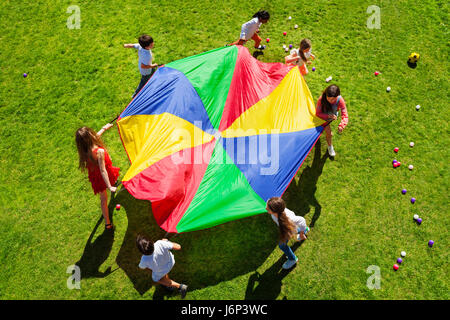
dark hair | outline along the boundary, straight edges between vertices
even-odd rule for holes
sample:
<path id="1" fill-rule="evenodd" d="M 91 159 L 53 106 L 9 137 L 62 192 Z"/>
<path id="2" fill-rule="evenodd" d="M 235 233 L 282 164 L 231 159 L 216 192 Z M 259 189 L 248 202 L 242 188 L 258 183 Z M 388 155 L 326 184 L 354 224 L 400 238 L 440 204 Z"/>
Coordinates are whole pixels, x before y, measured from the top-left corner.
<path id="1" fill-rule="evenodd" d="M 285 203 L 283 199 L 279 197 L 273 197 L 268 200 L 267 205 L 270 210 L 277 214 L 280 233 L 280 241 L 284 243 L 288 241 L 292 237 L 296 234 L 296 228 L 293 222 L 286 216 L 285 211 L 286 207 Z"/>
<path id="2" fill-rule="evenodd" d="M 154 245 L 153 241 L 150 240 L 143 236 L 139 235 L 138 235 L 136 239 L 136 243 L 137 247 L 141 253 L 145 255 L 149 255 L 153 254 L 154 250 Z"/>
<path id="3" fill-rule="evenodd" d="M 95 163 L 94 158 L 92 154 L 92 148 L 96 145 L 99 147 L 104 148 L 104 144 L 101 138 L 97 134 L 94 130 L 88 127 L 81 127 L 76 131 L 75 135 L 75 139 L 77 147 L 79 158 L 79 168 L 83 171 L 86 169 L 88 162 Z"/>
<path id="4" fill-rule="evenodd" d="M 270 19 L 270 15 L 269 12 L 268 12 L 264 10 L 261 10 L 259 11 L 253 15 L 253 18 L 258 18 L 260 20 L 268 20 Z"/>
<path id="5" fill-rule="evenodd" d="M 303 50 L 311 48 L 311 42 L 310 40 L 305 38 L 301 40 L 299 48 L 299 54 L 301 58 L 304 62 L 307 62 L 307 60 L 304 54 Z"/>
<path id="6" fill-rule="evenodd" d="M 332 107 L 330 103 L 328 102 L 327 97 L 338 97 L 340 94 L 340 88 L 336 85 L 333 84 L 333 85 L 328 86 L 324 91 L 321 98 L 322 111 L 325 113 L 333 112 L 332 111 Z"/>
<path id="7" fill-rule="evenodd" d="M 153 43 L 153 38 L 150 36 L 145 34 L 139 37 L 139 43 L 142 48 L 145 48 Z"/>

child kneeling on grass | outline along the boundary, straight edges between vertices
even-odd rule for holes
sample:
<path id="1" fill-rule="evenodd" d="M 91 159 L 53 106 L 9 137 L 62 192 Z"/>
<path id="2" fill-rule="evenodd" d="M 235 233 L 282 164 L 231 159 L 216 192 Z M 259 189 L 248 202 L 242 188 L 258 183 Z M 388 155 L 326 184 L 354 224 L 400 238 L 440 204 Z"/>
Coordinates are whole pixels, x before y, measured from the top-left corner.
<path id="1" fill-rule="evenodd" d="M 279 197 L 272 197 L 267 202 L 266 210 L 271 216 L 275 223 L 279 226 L 280 236 L 279 248 L 285 253 L 288 259 L 283 265 L 283 269 L 289 269 L 297 263 L 298 259 L 293 252 L 291 248 L 287 244 L 290 238 L 296 236 L 298 241 L 305 240 L 307 239 L 306 234 L 309 230 L 306 224 L 306 220 L 300 216 L 296 216 L 294 212 L 286 208 L 284 200 Z"/>
<path id="2" fill-rule="evenodd" d="M 138 234 L 136 241 L 137 247 L 143 255 L 139 264 L 140 269 L 148 269 L 152 270 L 152 280 L 162 285 L 171 292 L 175 287 L 180 293 L 183 299 L 186 294 L 188 286 L 184 284 L 180 284 L 170 279 L 168 275 L 175 263 L 174 255 L 169 250 L 181 250 L 181 246 L 178 244 L 165 239 L 154 242 Z"/>

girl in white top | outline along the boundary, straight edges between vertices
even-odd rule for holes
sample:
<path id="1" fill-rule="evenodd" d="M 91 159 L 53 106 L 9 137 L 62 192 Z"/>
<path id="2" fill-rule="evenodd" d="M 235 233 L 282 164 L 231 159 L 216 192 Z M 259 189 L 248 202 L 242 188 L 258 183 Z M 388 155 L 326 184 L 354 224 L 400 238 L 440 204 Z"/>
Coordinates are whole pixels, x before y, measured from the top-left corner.
<path id="1" fill-rule="evenodd" d="M 252 19 L 242 25 L 240 36 L 239 40 L 232 43 L 229 45 L 244 45 L 248 40 L 253 39 L 255 42 L 254 48 L 262 50 L 266 48 L 260 44 L 262 40 L 257 33 L 259 32 L 259 27 L 263 24 L 267 23 L 270 18 L 269 12 L 262 10 L 254 14 Z"/>
<path id="2" fill-rule="evenodd" d="M 314 60 L 315 58 L 311 51 L 311 41 L 308 39 L 303 39 L 300 43 L 299 49 L 292 49 L 289 56 L 286 56 L 285 59 L 286 64 L 296 65 L 299 66 L 302 75 L 308 74 L 308 70 L 305 64 L 311 64 L 311 60 L 310 62 L 309 59 Z"/>

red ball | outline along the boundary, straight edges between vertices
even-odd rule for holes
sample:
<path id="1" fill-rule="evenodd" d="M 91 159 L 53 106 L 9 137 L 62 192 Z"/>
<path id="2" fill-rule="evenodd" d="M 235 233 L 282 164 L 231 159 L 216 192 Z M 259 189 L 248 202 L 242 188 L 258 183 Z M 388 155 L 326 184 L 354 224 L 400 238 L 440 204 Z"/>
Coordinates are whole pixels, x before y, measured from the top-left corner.
<path id="1" fill-rule="evenodd" d="M 287 34 L 287 32 L 283 32 L 283 35 L 286 36 Z"/>
<path id="2" fill-rule="evenodd" d="M 394 263 L 393 268 L 396 272 L 399 268 L 400 267 L 396 264 L 395 265 Z"/>
<path id="3" fill-rule="evenodd" d="M 266 40 L 267 44 L 270 40 L 268 37 Z"/>
<path id="4" fill-rule="evenodd" d="M 116 206 L 116 210 L 120 210 L 121 206 L 122 205 L 118 204 Z"/>
<path id="5" fill-rule="evenodd" d="M 395 149 L 394 147 L 394 152 L 396 152 L 396 154 L 399 150 L 399 148 L 397 146 Z"/>

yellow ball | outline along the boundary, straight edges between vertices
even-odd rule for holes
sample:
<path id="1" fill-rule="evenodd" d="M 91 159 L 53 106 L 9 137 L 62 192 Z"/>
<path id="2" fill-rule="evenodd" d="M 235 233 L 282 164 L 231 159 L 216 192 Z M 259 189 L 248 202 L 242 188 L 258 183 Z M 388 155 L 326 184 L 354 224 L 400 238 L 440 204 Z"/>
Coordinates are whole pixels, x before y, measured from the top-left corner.
<path id="1" fill-rule="evenodd" d="M 410 54 L 408 58 L 408 61 L 412 63 L 415 63 L 419 61 L 420 57 L 421 56 L 417 53 L 414 52 Z"/>

